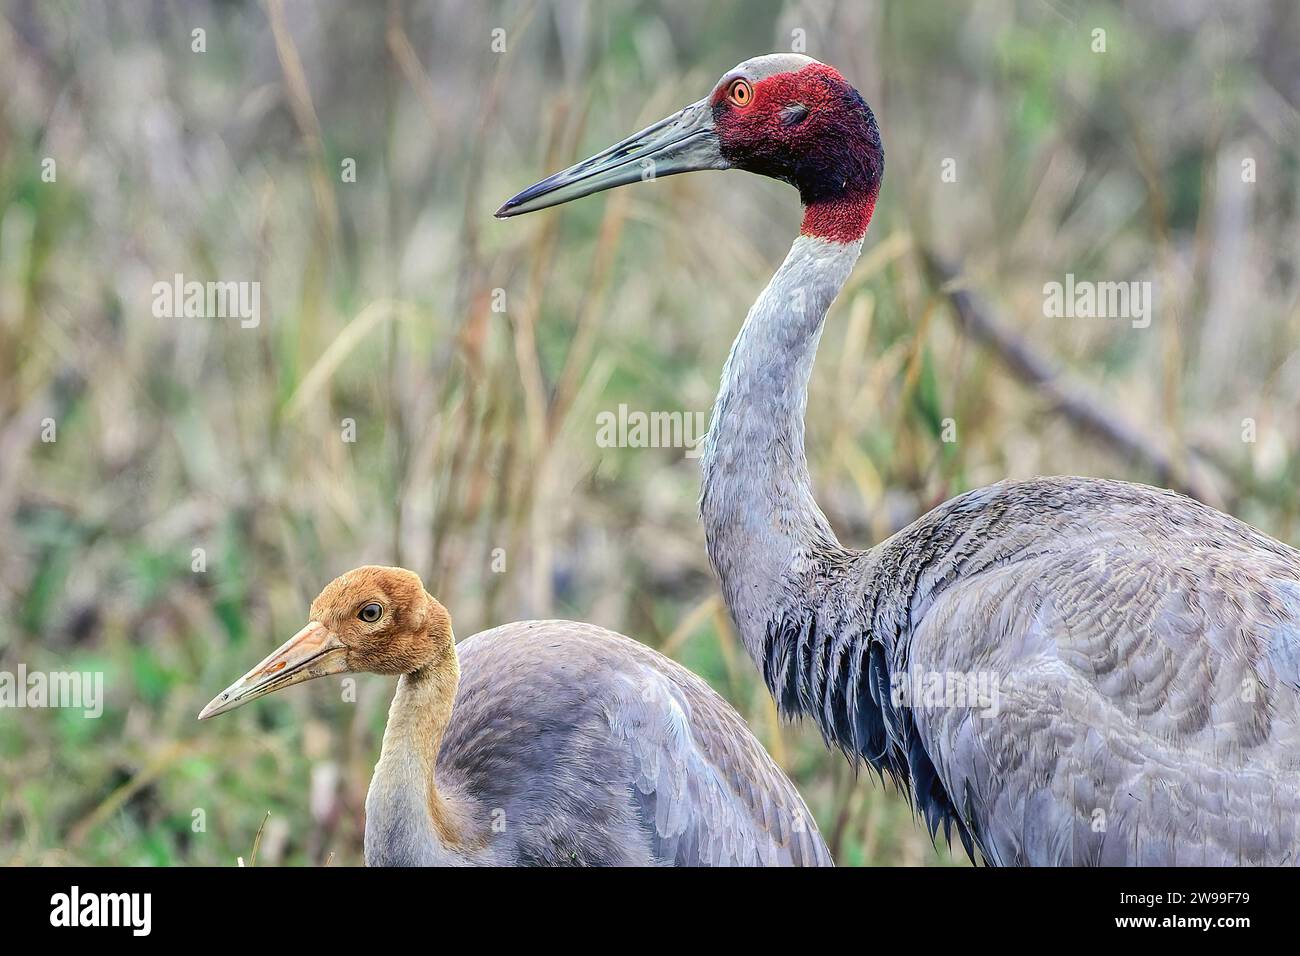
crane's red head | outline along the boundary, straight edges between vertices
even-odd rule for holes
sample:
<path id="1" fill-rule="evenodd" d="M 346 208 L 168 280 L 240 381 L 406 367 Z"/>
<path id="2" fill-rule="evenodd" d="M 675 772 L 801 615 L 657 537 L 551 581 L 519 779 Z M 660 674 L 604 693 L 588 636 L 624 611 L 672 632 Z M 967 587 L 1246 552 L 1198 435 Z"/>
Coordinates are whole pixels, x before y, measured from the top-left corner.
<path id="1" fill-rule="evenodd" d="M 780 56 L 777 63 L 750 62 L 725 75 L 709 98 L 721 153 L 730 166 L 783 180 L 797 187 L 806 210 L 802 232 L 837 241 L 852 241 L 864 236 L 883 175 L 883 150 L 875 117 L 861 96 L 834 68 L 812 60 L 795 69 L 781 69 L 788 57 Z"/>
<path id="2" fill-rule="evenodd" d="M 344 672 L 366 672 L 392 675 L 407 674 L 431 669 L 450 679 L 446 686 L 454 686 L 456 662 L 450 617 L 444 606 L 426 592 L 418 574 L 402 568 L 365 566 L 346 573 L 328 584 L 312 604 L 306 626 L 203 709 L 200 720 L 223 713 L 266 694 L 309 679 Z"/>
<path id="3" fill-rule="evenodd" d="M 544 208 L 622 184 L 695 170 L 737 168 L 784 180 L 797 187 L 806 208 L 802 232 L 831 241 L 852 242 L 864 237 L 883 176 L 884 160 L 878 125 L 872 112 L 857 91 L 833 68 L 799 54 L 772 54 L 745 61 L 722 77 L 708 97 L 598 154 L 521 192 L 503 205 L 496 216 L 505 217 Z"/>

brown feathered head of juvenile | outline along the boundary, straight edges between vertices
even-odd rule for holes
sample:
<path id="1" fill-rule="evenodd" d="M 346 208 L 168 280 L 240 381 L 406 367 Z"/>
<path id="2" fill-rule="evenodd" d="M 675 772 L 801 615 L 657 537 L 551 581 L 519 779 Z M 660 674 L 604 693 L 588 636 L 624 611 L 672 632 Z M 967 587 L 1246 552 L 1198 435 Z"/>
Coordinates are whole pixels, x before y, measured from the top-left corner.
<path id="1" fill-rule="evenodd" d="M 308 623 L 289 640 L 214 699 L 198 714 L 201 720 L 232 710 L 261 696 L 310 679 L 344 672 L 365 672 L 389 675 L 408 674 L 454 661 L 454 645 L 450 617 L 446 609 L 426 591 L 418 575 L 404 568 L 365 566 L 347 572 L 329 583 L 311 604 Z"/>

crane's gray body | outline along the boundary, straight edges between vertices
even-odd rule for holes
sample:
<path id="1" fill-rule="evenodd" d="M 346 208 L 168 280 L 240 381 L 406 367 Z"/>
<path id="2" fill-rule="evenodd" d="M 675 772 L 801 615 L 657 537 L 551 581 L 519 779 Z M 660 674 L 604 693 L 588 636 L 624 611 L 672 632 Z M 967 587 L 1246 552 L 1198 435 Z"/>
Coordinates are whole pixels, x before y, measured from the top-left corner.
<path id="1" fill-rule="evenodd" d="M 388 733 L 367 800 L 365 852 L 367 865 L 831 865 L 829 853 L 803 800 L 734 710 L 702 680 L 655 651 L 625 637 L 594 626 L 564 621 L 517 622 L 480 633 L 459 643 L 461 682 L 436 761 L 437 790 L 453 811 L 462 838 L 453 847 L 437 837 L 427 808 L 428 779 L 419 762 L 430 745 L 402 732 Z M 402 677 L 390 717 L 390 731 L 408 709 L 421 706 L 408 677 Z"/>
<path id="2" fill-rule="evenodd" d="M 1135 484 L 1084 478 L 1048 478 L 1001 483 L 956 497 L 868 551 L 842 547 L 813 498 L 804 454 L 803 425 L 808 382 L 826 311 L 850 272 L 862 245 L 802 237 L 749 314 L 728 360 L 703 458 L 701 509 L 711 559 L 746 647 L 785 714 L 807 714 L 831 743 L 908 787 L 931 830 L 955 828 L 969 850 L 996 864 L 1295 864 L 1300 846 L 1300 553 L 1237 520 L 1178 494 Z M 942 692 L 969 677 L 996 691 L 995 707 Z M 932 696 L 912 692 L 938 685 Z"/>

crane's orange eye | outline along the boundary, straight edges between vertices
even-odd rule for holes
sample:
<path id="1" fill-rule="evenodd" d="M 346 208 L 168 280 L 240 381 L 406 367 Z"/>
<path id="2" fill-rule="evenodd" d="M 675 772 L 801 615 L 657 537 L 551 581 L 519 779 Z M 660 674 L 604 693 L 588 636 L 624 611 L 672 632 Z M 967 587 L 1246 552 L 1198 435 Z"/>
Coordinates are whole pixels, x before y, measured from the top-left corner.
<path id="1" fill-rule="evenodd" d="M 742 78 L 734 79 L 728 89 L 727 96 L 731 103 L 739 107 L 745 107 L 751 103 L 754 93 L 752 85 L 746 80 Z"/>

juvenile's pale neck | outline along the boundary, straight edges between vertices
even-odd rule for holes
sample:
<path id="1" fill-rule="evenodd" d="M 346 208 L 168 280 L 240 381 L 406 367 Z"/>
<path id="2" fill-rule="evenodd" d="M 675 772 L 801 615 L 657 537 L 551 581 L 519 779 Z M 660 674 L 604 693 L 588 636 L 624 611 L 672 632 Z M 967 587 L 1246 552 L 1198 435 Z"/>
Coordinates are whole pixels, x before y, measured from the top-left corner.
<path id="1" fill-rule="evenodd" d="M 459 677 L 459 665 L 454 646 L 449 644 L 440 658 L 398 679 L 397 691 L 391 704 L 380 755 L 367 799 L 366 856 L 368 865 L 425 865 L 450 862 L 465 849 L 467 830 L 466 815 L 454 792 L 438 788 L 437 763 L 444 735 L 451 720 Z"/>
<path id="2" fill-rule="evenodd" d="M 804 419 L 810 375 L 827 311 L 859 257 L 867 220 L 862 220 L 857 238 L 842 242 L 807 234 L 798 236 L 780 269 L 751 308 L 727 359 L 702 459 L 701 510 L 710 557 L 721 583 L 725 599 L 751 657 L 762 667 L 767 624 L 792 597 L 786 590 L 811 563 L 843 551 L 813 496 L 804 449 Z"/>

